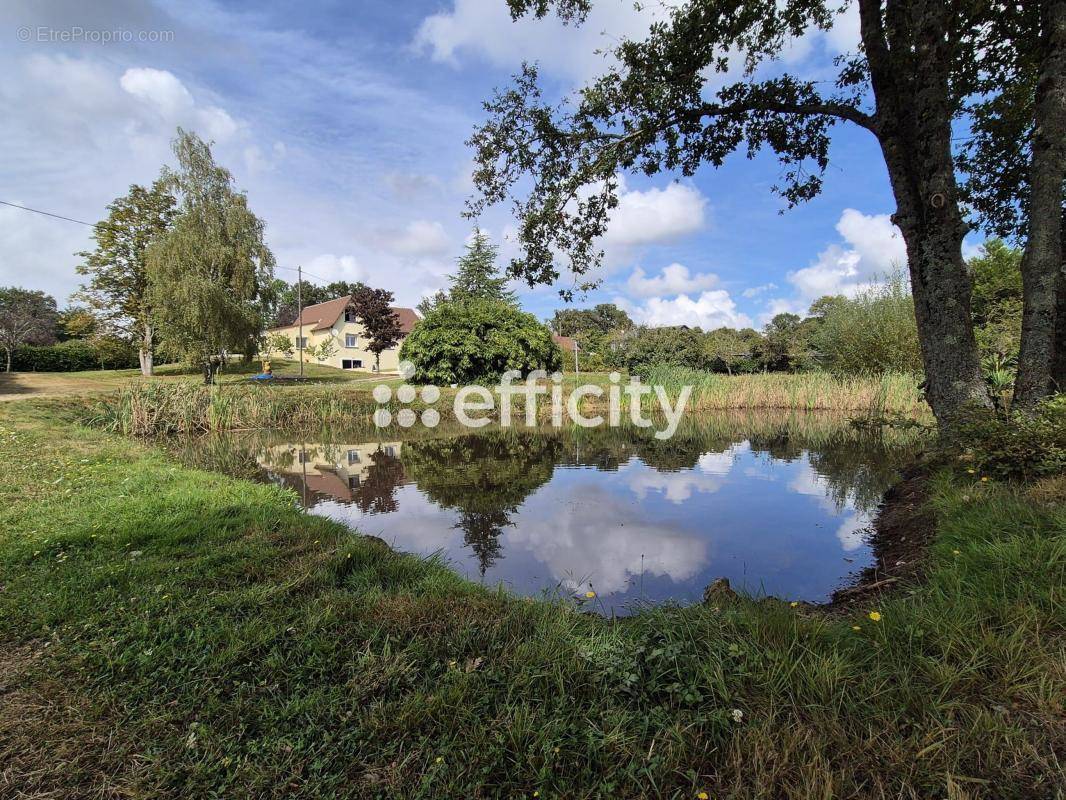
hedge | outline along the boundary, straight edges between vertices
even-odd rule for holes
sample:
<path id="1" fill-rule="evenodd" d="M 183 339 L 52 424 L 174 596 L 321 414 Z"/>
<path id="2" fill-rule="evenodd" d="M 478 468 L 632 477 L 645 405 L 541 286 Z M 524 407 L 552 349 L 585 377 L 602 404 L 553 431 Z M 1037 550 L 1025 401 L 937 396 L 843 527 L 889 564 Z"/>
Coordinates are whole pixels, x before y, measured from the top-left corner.
<path id="1" fill-rule="evenodd" d="M 12 354 L 12 367 L 13 371 L 64 372 L 82 371 L 98 369 L 117 369 L 134 368 L 139 366 L 137 354 L 132 348 L 124 351 L 110 344 L 103 348 L 99 348 L 84 340 L 72 340 L 49 346 L 35 346 L 25 345 L 15 348 Z M 0 351 L 0 369 L 3 369 L 3 353 Z"/>

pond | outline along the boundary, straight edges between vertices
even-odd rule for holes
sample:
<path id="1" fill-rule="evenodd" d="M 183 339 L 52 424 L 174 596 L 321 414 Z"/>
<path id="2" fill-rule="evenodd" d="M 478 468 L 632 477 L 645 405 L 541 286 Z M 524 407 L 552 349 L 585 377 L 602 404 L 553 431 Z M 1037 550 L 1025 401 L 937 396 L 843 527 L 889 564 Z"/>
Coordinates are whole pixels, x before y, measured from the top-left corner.
<path id="1" fill-rule="evenodd" d="M 837 417 L 765 414 L 716 417 L 682 427 L 671 441 L 659 441 L 639 429 L 444 431 L 377 431 L 325 433 L 306 439 L 279 432 L 268 435 L 213 437 L 188 442 L 179 450 L 187 462 L 292 488 L 306 510 L 383 539 L 398 550 L 442 557 L 452 568 L 469 578 L 525 595 L 563 594 L 603 614 L 624 615 L 645 604 L 700 602 L 705 586 L 721 576 L 748 593 L 821 603 L 875 560 L 867 538 L 878 501 L 919 444 L 914 435 L 863 433 Z"/>

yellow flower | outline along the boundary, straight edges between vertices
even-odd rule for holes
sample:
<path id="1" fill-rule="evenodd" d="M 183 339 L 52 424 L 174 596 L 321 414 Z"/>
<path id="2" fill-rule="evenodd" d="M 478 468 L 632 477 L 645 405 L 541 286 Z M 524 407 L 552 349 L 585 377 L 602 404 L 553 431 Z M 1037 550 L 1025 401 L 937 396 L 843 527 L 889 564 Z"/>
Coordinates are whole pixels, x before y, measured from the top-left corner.
<path id="1" fill-rule="evenodd" d="M 585 593 L 585 597 L 588 599 L 592 599 L 596 597 L 596 593 L 595 592 L 590 590 Z"/>
<path id="2" fill-rule="evenodd" d="M 799 604 L 798 601 L 793 601 L 791 602 L 790 603 L 790 607 L 794 608 L 798 607 Z"/>
<path id="3" fill-rule="evenodd" d="M 982 476 L 980 480 L 982 481 L 980 482 L 988 482 L 989 480 L 990 479 L 986 476 Z"/>
<path id="4" fill-rule="evenodd" d="M 971 468 L 972 469 L 967 469 L 967 473 L 970 474 L 975 474 L 975 470 Z"/>
<path id="5" fill-rule="evenodd" d="M 700 800 L 709 800 L 709 794 L 704 791 L 699 791 L 696 796 Z"/>
<path id="6" fill-rule="evenodd" d="M 852 626 L 852 630 L 856 631 L 860 631 L 861 630 L 861 626 L 857 625 L 853 625 L 855 626 Z"/>
<path id="7" fill-rule="evenodd" d="M 871 611 L 868 616 L 872 621 L 877 622 L 881 621 L 882 615 L 877 611 Z"/>
<path id="8" fill-rule="evenodd" d="M 960 555 L 961 553 L 961 551 L 956 549 L 952 551 L 954 555 Z"/>
<path id="9" fill-rule="evenodd" d="M 539 791 L 534 791 L 531 797 L 538 798 L 540 795 Z"/>
<path id="10" fill-rule="evenodd" d="M 435 758 L 435 763 L 439 764 L 443 762 L 443 758 L 439 756 Z"/>

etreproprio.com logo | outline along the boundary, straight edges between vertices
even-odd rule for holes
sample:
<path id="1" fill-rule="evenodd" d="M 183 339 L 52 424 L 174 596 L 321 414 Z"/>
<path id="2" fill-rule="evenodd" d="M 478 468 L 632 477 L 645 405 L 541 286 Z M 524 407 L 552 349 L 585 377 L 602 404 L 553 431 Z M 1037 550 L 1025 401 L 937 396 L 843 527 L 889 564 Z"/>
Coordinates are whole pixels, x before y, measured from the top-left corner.
<path id="1" fill-rule="evenodd" d="M 589 383 L 577 386 L 564 398 L 561 374 L 535 370 L 523 377 L 519 371 L 511 370 L 503 374 L 499 384 L 493 387 L 475 385 L 459 386 L 452 400 L 452 413 L 461 426 L 478 429 L 493 422 L 491 415 L 498 411 L 498 424 L 502 427 L 514 426 L 514 399 L 519 398 L 519 417 L 528 428 L 539 424 L 540 399 L 545 397 L 550 405 L 550 425 L 561 428 L 565 420 L 580 427 L 593 428 L 605 425 L 616 427 L 622 424 L 624 395 L 628 401 L 628 422 L 638 427 L 651 428 L 658 422 L 662 427 L 654 432 L 655 439 L 665 440 L 674 436 L 692 391 L 692 386 L 683 386 L 673 402 L 663 386 L 646 386 L 636 376 L 622 384 L 620 373 L 613 372 L 608 375 L 608 385 Z M 394 423 L 407 429 L 419 422 L 430 429 L 441 422 L 440 412 L 434 406 L 442 397 L 441 389 L 434 385 L 415 386 L 405 382 L 394 390 L 388 384 L 378 384 L 371 393 L 379 406 L 386 406 L 394 401 L 406 406 L 418 399 L 427 407 L 418 414 L 411 408 L 402 408 L 394 414 L 389 408 L 379 407 L 373 416 L 377 427 L 387 427 Z M 587 397 L 602 400 L 605 394 L 607 398 L 606 410 L 597 402 L 597 414 L 586 414 L 582 408 L 582 400 Z M 651 394 L 659 406 L 654 420 L 644 416 L 643 400 Z M 400 363 L 400 374 L 407 382 L 415 375 L 415 367 L 410 361 Z"/>

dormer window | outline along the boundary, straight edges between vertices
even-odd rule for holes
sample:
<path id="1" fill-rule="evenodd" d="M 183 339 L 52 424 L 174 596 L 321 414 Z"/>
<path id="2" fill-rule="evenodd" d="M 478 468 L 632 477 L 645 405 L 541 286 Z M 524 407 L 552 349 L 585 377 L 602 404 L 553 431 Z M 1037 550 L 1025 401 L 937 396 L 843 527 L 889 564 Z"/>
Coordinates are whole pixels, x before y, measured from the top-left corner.
<path id="1" fill-rule="evenodd" d="M 354 312 L 350 309 L 346 309 L 344 313 L 344 318 L 346 323 L 350 323 L 356 321 Z"/>

